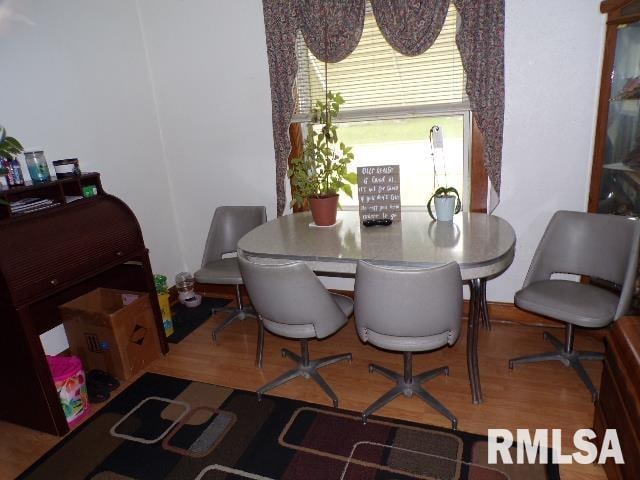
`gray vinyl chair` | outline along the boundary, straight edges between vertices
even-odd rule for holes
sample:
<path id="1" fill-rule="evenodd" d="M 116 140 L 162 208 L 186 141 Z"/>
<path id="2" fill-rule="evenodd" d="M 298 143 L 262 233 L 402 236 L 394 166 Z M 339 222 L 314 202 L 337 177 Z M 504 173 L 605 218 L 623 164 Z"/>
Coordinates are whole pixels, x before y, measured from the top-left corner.
<path id="1" fill-rule="evenodd" d="M 351 353 L 335 355 L 315 360 L 309 360 L 308 339 L 323 339 L 332 335 L 344 326 L 353 312 L 353 301 L 348 297 L 328 292 L 308 266 L 300 262 L 289 262 L 275 265 L 271 264 L 262 264 L 240 258 L 240 267 L 249 295 L 263 325 L 266 330 L 280 336 L 299 340 L 301 344 L 301 356 L 282 348 L 282 355 L 296 362 L 297 366 L 257 390 L 258 398 L 270 390 L 290 380 L 300 376 L 313 379 L 333 401 L 334 408 L 338 406 L 338 399 L 334 392 L 320 375 L 317 369 L 345 360 L 351 360 Z"/>
<path id="2" fill-rule="evenodd" d="M 509 359 L 509 368 L 513 369 L 515 365 L 542 361 L 557 360 L 574 369 L 591 393 L 594 402 L 599 394 L 582 365 L 581 360 L 603 360 L 603 354 L 596 352 L 584 352 L 573 350 L 575 327 L 603 328 L 626 313 L 634 292 L 640 244 L 640 222 L 620 216 L 567 211 L 557 211 L 551 219 L 536 251 L 522 288 L 514 296 L 517 307 L 566 323 L 564 343 L 545 331 L 543 337 L 556 349 L 551 352 Z M 591 283 L 584 283 L 550 277 L 557 273 L 582 275 L 612 283 L 616 288 L 604 288 Z"/>
<path id="3" fill-rule="evenodd" d="M 220 332 L 236 320 L 251 316 L 256 317 L 255 312 L 250 306 L 243 305 L 240 289 L 243 281 L 236 257 L 221 258 L 226 254 L 237 252 L 237 243 L 241 237 L 258 226 L 266 222 L 266 210 L 264 206 L 221 206 L 216 209 L 211 224 L 206 243 L 201 268 L 193 274 L 197 282 L 204 284 L 235 285 L 236 307 L 218 309 L 213 312 L 226 312 L 230 314 L 213 330 L 212 335 L 214 342 Z M 256 364 L 260 367 L 262 355 L 262 336 L 259 334 Z"/>
<path id="4" fill-rule="evenodd" d="M 449 375 L 449 368 L 445 366 L 416 375 L 412 374 L 412 353 L 438 349 L 446 345 L 453 345 L 459 336 L 463 301 L 460 268 L 456 262 L 427 269 L 410 269 L 381 266 L 362 261 L 357 266 L 355 286 L 355 317 L 358 334 L 362 340 L 382 349 L 404 352 L 404 373 L 400 374 L 374 364 L 369 364 L 369 373 L 377 372 L 395 382 L 395 386 L 375 402 L 362 413 L 363 423 L 373 413 L 401 394 L 409 397 L 416 395 L 450 420 L 453 429 L 457 429 L 457 418 L 442 404 L 422 387 L 423 383 L 442 374 Z"/>

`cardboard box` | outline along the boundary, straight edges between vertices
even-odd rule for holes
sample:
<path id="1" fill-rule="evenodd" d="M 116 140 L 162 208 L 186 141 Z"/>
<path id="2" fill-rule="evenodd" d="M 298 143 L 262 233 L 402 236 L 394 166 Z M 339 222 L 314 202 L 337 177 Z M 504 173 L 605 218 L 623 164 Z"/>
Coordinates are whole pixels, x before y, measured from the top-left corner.
<path id="1" fill-rule="evenodd" d="M 81 358 L 86 371 L 100 369 L 108 372 L 119 379 L 126 380 L 159 356 L 161 352 L 152 310 L 147 293 L 133 292 L 99 288 L 58 307 L 59 308 L 69 342 L 71 352 Z"/>

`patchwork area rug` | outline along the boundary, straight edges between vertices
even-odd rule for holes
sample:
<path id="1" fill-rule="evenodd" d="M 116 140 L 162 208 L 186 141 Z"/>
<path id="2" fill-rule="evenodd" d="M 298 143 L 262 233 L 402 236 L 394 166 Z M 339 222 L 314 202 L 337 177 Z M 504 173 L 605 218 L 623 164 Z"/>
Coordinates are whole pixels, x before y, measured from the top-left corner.
<path id="1" fill-rule="evenodd" d="M 486 437 L 419 424 L 373 417 L 363 426 L 358 413 L 324 407 L 293 400 L 265 396 L 260 403 L 254 393 L 154 374 L 145 374 L 86 423 L 66 438 L 22 475 L 20 479 L 84 479 L 107 480 L 148 479 L 211 480 L 215 479 L 368 480 L 458 479 L 477 480 L 529 480 L 559 479 L 557 466 L 487 465 L 487 446 Z"/>
<path id="2" fill-rule="evenodd" d="M 173 317 L 174 332 L 171 336 L 167 337 L 167 341 L 174 344 L 178 343 L 191 333 L 211 316 L 211 312 L 213 308 L 222 308 L 231 302 L 227 299 L 211 298 L 203 297 L 200 305 L 196 307 L 190 308 L 178 303 L 172 308 L 173 312 Z"/>

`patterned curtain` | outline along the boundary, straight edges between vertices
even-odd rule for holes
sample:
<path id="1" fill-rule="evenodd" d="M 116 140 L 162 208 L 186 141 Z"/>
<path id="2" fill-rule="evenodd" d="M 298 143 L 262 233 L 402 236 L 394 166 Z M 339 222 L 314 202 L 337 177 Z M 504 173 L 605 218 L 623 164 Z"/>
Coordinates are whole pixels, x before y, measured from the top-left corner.
<path id="1" fill-rule="evenodd" d="M 295 108 L 292 92 L 297 70 L 297 62 L 295 50 L 296 37 L 298 26 L 295 10 L 296 0 L 263 0 L 263 7 L 270 78 L 272 105 L 272 119 L 276 166 L 277 215 L 282 215 L 286 201 L 285 184 L 289 154 L 291 149 L 289 134 L 289 124 Z"/>
<path id="2" fill-rule="evenodd" d="M 347 57 L 356 47 L 362 34 L 365 11 L 365 0 L 263 0 L 263 7 L 271 86 L 273 134 L 276 160 L 277 215 L 281 215 L 284 211 L 286 199 L 285 186 L 288 158 L 291 148 L 288 130 L 295 106 L 292 92 L 297 71 L 297 62 L 295 48 L 297 31 L 301 30 L 306 43 L 313 54 L 323 61 L 337 62 Z"/>
<path id="3" fill-rule="evenodd" d="M 365 13 L 365 1 L 361 0 L 299 0 L 298 9 L 299 26 L 307 46 L 312 53 L 321 61 L 331 63 L 336 63 L 346 58 L 357 46 L 360 40 L 363 29 Z"/>
<path id="4" fill-rule="evenodd" d="M 297 71 L 295 48 L 297 30 L 301 31 L 308 47 L 315 56 L 324 61 L 337 62 L 347 57 L 356 48 L 362 33 L 365 11 L 365 0 L 263 0 L 266 40 L 271 84 L 273 132 L 276 161 L 277 213 L 281 216 L 285 207 L 285 182 L 289 155 L 291 148 L 288 130 L 295 106 L 292 92 Z M 485 139 L 485 166 L 494 190 L 499 194 L 501 165 L 504 105 L 504 0 L 453 0 L 462 20 L 456 38 L 467 77 L 467 91 L 477 124 Z M 384 36 L 393 48 L 406 55 L 418 55 L 430 47 L 437 37 L 445 20 L 450 0 L 371 0 L 375 17 Z"/>
<path id="5" fill-rule="evenodd" d="M 504 0 L 453 0 L 461 18 L 461 24 L 457 32 L 456 40 L 466 74 L 466 88 L 475 120 L 484 137 L 484 164 L 493 188 L 499 197 L 500 192 L 504 112 L 504 35 L 505 15 Z"/>
<path id="6" fill-rule="evenodd" d="M 434 42 L 438 36 L 446 19 L 449 4 L 449 0 L 371 0 L 374 16 L 384 38 L 398 52 L 407 56 L 414 56 L 424 53 Z"/>

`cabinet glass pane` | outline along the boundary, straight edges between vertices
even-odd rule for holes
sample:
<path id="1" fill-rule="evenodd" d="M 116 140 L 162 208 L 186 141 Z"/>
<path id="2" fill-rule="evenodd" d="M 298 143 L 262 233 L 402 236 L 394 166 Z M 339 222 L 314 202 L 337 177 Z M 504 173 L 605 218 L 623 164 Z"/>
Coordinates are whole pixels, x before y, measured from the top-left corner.
<path id="1" fill-rule="evenodd" d="M 640 22 L 619 26 L 613 71 L 606 142 L 599 207 L 600 212 L 640 216 Z"/>

